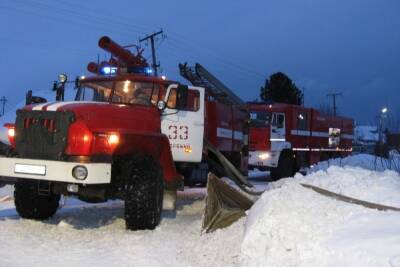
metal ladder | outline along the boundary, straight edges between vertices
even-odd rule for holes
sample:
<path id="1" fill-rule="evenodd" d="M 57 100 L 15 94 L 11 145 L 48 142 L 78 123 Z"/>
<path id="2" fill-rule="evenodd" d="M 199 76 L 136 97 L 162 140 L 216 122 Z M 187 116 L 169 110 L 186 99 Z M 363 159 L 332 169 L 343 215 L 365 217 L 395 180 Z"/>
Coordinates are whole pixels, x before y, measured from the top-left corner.
<path id="1" fill-rule="evenodd" d="M 195 86 L 203 87 L 207 89 L 215 99 L 222 103 L 231 105 L 236 106 L 245 107 L 245 102 L 236 95 L 232 91 L 201 65 L 197 63 L 193 66 L 188 66 L 186 62 L 183 64 L 179 64 L 180 74 L 183 77 L 193 84 Z"/>

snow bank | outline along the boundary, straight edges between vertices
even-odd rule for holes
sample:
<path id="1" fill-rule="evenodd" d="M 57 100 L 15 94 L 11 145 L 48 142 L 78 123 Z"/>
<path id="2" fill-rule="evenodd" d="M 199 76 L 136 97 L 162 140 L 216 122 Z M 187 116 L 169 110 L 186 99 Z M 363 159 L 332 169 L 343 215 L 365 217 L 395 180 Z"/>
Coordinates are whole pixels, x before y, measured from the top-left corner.
<path id="1" fill-rule="evenodd" d="M 369 201 L 389 205 L 400 206 L 400 175 L 391 171 L 378 172 L 351 165 L 360 165 L 367 164 L 371 158 L 363 156 L 348 158 L 344 167 L 332 165 L 315 169 L 306 176 L 298 176 L 273 183 L 248 212 L 248 216 L 240 220 L 228 228 L 209 234 L 201 234 L 201 229 L 205 189 L 190 189 L 178 194 L 178 213 L 163 213 L 162 223 L 155 231 L 142 231 L 132 232 L 126 231 L 123 218 L 123 202 L 117 201 L 100 204 L 86 204 L 74 199 L 67 199 L 66 205 L 51 219 L 44 222 L 38 222 L 20 219 L 17 215 L 12 200 L 0 202 L 0 266 L 90 266 L 225 266 L 314 267 L 360 266 L 367 267 L 400 267 L 400 212 L 382 212 L 334 200 L 302 187 L 299 183 L 309 183 L 339 193 Z M 0 197 L 12 193 L 12 187 L 0 188 Z"/>
<path id="2" fill-rule="evenodd" d="M 353 155 L 343 158 L 338 158 L 320 162 L 313 166 L 309 169 L 308 173 L 312 173 L 318 171 L 327 169 L 331 166 L 335 166 L 344 167 L 349 166 L 358 167 L 370 170 L 383 171 L 389 168 L 390 165 L 386 159 L 367 154 L 356 154 L 358 155 Z M 397 165 L 400 165 L 400 157 L 394 156 L 391 159 L 396 161 Z"/>
<path id="3" fill-rule="evenodd" d="M 347 166 L 342 168 L 337 166 L 333 166 L 324 171 L 321 170 L 304 177 L 298 173 L 295 177 L 296 182 L 311 184 L 337 193 L 371 202 L 392 206 L 396 206 L 400 207 L 400 175 L 393 171 L 387 170 L 382 172 L 378 172 L 360 168 Z"/>
<path id="4" fill-rule="evenodd" d="M 324 263 L 319 260 L 315 262 L 315 257 L 322 259 L 326 258 L 329 252 L 321 246 L 322 241 L 326 239 L 330 234 L 333 228 L 339 224 L 341 216 L 345 215 L 346 211 L 338 212 L 339 206 L 334 202 L 300 186 L 292 181 L 286 183 L 280 188 L 269 191 L 263 194 L 249 212 L 245 226 L 245 232 L 241 252 L 241 262 L 242 266 L 301 266 L 322 266 Z M 349 207 L 346 212 L 350 211 Z"/>
<path id="5" fill-rule="evenodd" d="M 265 192 L 248 213 L 241 251 L 240 262 L 242 266 L 399 266 L 400 261 L 400 212 L 381 212 L 363 207 L 334 200 L 303 187 L 298 183 L 309 183 L 339 193 L 365 200 L 388 205 L 400 206 L 400 176 L 396 173 L 391 171 L 379 172 L 365 170 L 358 167 L 348 167 L 342 168 L 333 166 L 324 171 L 319 171 L 304 177 L 299 175 L 292 179 L 286 179 L 278 182 L 279 187 Z"/>

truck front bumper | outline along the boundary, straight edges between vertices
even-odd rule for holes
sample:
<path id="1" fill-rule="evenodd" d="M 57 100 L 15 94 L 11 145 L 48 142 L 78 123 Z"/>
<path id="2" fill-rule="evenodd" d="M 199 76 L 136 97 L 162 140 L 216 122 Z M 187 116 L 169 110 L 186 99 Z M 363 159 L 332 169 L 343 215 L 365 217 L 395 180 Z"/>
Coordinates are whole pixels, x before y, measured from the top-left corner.
<path id="1" fill-rule="evenodd" d="M 273 168 L 278 166 L 279 156 L 280 156 L 280 152 L 276 151 L 250 151 L 249 154 L 249 160 L 248 162 L 249 166 L 254 167 L 266 167 Z"/>
<path id="2" fill-rule="evenodd" d="M 3 180 L 7 182 L 20 178 L 51 181 L 54 182 L 61 182 L 81 184 L 107 184 L 111 182 L 111 163 L 88 163 L 70 162 L 60 161 L 42 160 L 4 157 L 0 157 L 0 178 L 3 177 Z M 78 166 L 86 167 L 87 175 L 85 179 L 78 179 L 73 176 L 73 169 Z"/>

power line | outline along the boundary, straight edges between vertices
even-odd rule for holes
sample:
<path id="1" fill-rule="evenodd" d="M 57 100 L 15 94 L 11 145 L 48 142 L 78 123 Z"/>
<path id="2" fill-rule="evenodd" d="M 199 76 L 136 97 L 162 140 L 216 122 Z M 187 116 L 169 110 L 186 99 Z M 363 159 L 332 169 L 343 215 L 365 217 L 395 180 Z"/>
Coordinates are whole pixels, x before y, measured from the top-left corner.
<path id="1" fill-rule="evenodd" d="M 104 16 L 96 16 L 100 12 L 95 13 L 96 15 L 92 16 L 93 12 L 78 12 L 74 9 L 63 8 L 57 7 L 48 3 L 44 4 L 43 2 L 30 0 L 30 2 L 20 2 L 19 5 L 30 9 L 21 11 L 44 17 L 52 20 L 57 18 L 57 21 L 72 22 L 79 25 L 84 24 L 93 27 L 99 28 L 99 24 L 108 28 L 112 28 L 112 31 L 117 31 L 131 34 L 132 31 L 138 32 L 142 32 L 142 29 L 148 29 L 148 27 L 146 26 L 123 22 L 115 21 L 116 17 Z M 185 37 L 175 32 L 171 41 L 170 46 L 173 47 L 175 42 L 175 47 L 172 49 L 177 49 L 176 46 L 179 46 L 178 50 L 181 51 L 182 47 L 186 50 L 191 51 L 195 50 L 205 52 L 211 60 L 214 60 L 215 64 L 224 65 L 235 69 L 241 72 L 245 75 L 245 73 L 250 74 L 255 76 L 264 78 L 264 75 L 253 70 L 256 68 L 247 68 L 246 65 L 236 61 L 231 61 L 222 57 L 215 51 L 203 46 L 201 46 Z M 49 14 L 59 14 L 62 16 L 49 16 Z M 51 12 L 43 14 L 42 10 L 47 10 Z M 14 6 L 13 9 L 21 10 Z M 129 26 L 129 30 L 124 28 Z M 133 20 L 129 17 L 129 21 Z M 34 10 L 38 12 L 31 12 Z"/>
<path id="2" fill-rule="evenodd" d="M 154 70 L 154 76 L 158 77 L 158 68 L 160 65 L 156 60 L 156 59 L 155 40 L 156 36 L 163 34 L 163 30 L 160 30 L 160 31 L 153 33 L 149 35 L 144 38 L 139 39 L 139 42 L 147 41 L 150 40 L 152 52 L 152 66 Z"/>
<path id="3" fill-rule="evenodd" d="M 130 28 L 129 31 L 118 27 L 118 29 L 116 27 L 112 26 L 113 31 L 117 30 L 117 31 L 122 32 L 122 31 L 131 33 L 136 27 L 136 32 L 139 32 L 139 29 L 148 29 L 148 27 L 146 26 L 123 22 L 117 22 L 115 17 L 111 18 L 108 15 L 106 20 L 104 20 L 104 16 L 100 17 L 96 16 L 89 16 L 86 11 L 85 13 L 76 12 L 76 9 L 72 10 L 64 8 L 58 8 L 52 5 L 45 4 L 41 2 L 31 0 L 31 2 L 23 2 L 23 4 L 28 4 L 31 8 L 32 6 L 37 8 L 41 11 L 44 9 L 50 10 L 52 13 L 57 12 L 57 13 L 75 17 L 79 19 L 84 19 L 84 23 L 93 22 L 97 27 L 100 23 L 108 27 L 112 25 L 125 26 Z M 195 50 L 205 52 L 214 59 L 218 58 L 218 62 L 235 68 L 241 71 L 260 77 L 264 78 L 264 75 L 254 71 L 254 68 L 247 68 L 244 63 L 230 61 L 222 57 L 215 51 L 203 46 L 199 46 L 196 42 L 191 41 L 186 37 L 175 32 L 174 35 L 170 41 L 178 43 L 180 47 L 188 48 L 192 51 L 194 47 Z M 76 22 L 75 18 L 72 22 Z M 131 21 L 131 18 L 128 19 Z"/>
<path id="4" fill-rule="evenodd" d="M 213 50 L 207 48 L 202 46 L 197 46 L 196 42 L 191 42 L 182 38 L 177 39 L 175 35 L 172 35 L 170 39 L 169 40 L 176 45 L 182 47 L 180 48 L 185 48 L 191 51 L 195 50 L 199 51 L 203 51 L 203 53 L 207 54 L 212 58 L 216 60 L 222 64 L 226 65 L 247 73 L 264 79 L 266 76 L 254 70 L 254 68 L 250 68 L 241 62 L 237 60 L 233 61 L 227 59 L 223 57 L 218 53 Z"/>
<path id="5" fill-rule="evenodd" d="M 252 76 L 253 77 L 261 78 L 265 78 L 264 76 L 258 73 L 256 73 L 247 69 L 240 65 L 234 64 L 220 57 L 215 56 L 210 55 L 212 54 L 207 54 L 211 56 L 207 58 L 213 61 L 215 66 L 216 65 L 220 65 L 221 67 L 224 66 L 224 68 L 228 67 L 235 71 L 239 72 L 248 78 L 251 74 Z M 184 46 L 183 44 L 167 42 L 166 45 L 167 49 L 169 46 L 169 48 L 180 51 L 181 53 L 185 50 L 189 53 L 193 53 L 193 49 L 191 49 L 187 46 Z M 168 39 L 171 41 L 172 38 Z M 182 54 L 179 55 L 182 56 Z"/>
<path id="6" fill-rule="evenodd" d="M 4 116 L 5 112 L 5 105 L 8 100 L 4 97 L 6 96 L 3 96 L 0 100 L 1 103 L 2 101 L 2 115 L 0 116 Z"/>

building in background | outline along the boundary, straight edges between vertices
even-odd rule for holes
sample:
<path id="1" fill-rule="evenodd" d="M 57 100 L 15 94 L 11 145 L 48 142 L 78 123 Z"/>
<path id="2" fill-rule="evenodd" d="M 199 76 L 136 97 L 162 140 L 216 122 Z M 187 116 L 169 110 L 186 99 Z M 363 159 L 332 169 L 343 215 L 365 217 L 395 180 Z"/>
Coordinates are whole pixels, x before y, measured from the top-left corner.
<path id="1" fill-rule="evenodd" d="M 365 153 L 374 154 L 374 150 L 375 146 L 379 140 L 379 130 L 377 126 L 369 125 L 359 125 L 355 127 L 354 132 L 354 141 L 353 148 L 354 152 L 359 153 Z"/>

